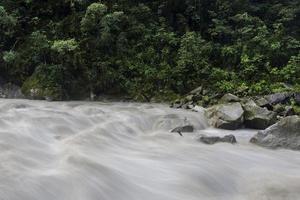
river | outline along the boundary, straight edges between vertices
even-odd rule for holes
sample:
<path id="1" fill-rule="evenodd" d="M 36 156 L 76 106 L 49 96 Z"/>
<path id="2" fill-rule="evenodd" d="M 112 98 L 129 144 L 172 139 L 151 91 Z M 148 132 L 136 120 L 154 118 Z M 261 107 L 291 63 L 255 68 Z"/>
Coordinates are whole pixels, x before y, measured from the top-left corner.
<path id="1" fill-rule="evenodd" d="M 284 200 L 300 199 L 300 152 L 287 150 L 271 150 L 258 147 L 248 142 L 251 137 L 257 131 L 249 130 L 227 131 L 209 128 L 203 114 L 184 110 L 176 110 L 160 104 L 118 103 L 82 102 L 52 102 L 21 100 L 8 100 L 0 99 L 0 200 Z M 197 139 L 201 134 L 212 135 L 235 134 L 238 144 L 234 145 L 222 143 L 213 145 L 207 145 L 200 143 Z M 179 125 L 183 125 L 187 120 L 196 127 L 195 133 L 184 133 L 184 137 L 169 131 Z"/>

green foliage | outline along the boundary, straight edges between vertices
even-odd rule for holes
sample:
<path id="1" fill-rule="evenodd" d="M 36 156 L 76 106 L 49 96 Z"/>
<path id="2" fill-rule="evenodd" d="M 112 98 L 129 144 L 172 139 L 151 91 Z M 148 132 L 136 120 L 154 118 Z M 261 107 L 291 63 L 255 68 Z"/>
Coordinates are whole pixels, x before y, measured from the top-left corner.
<path id="1" fill-rule="evenodd" d="M 272 69 L 272 73 L 276 78 L 278 80 L 283 82 L 292 83 L 290 84 L 300 83 L 300 53 L 296 56 L 292 56 L 287 64 L 287 65 L 280 69 L 276 68 Z"/>
<path id="2" fill-rule="evenodd" d="M 92 92 L 99 94 L 128 94 L 132 97 L 141 100 L 168 100 L 184 94 L 196 87 L 202 85 L 212 91 L 222 93 L 229 92 L 241 95 L 264 94 L 276 91 L 286 91 L 289 84 L 288 90 L 297 90 L 300 84 L 300 31 L 299 27 L 300 15 L 300 2 L 296 0 L 279 1 L 217 0 L 199 0 L 109 1 L 84 0 L 44 1 L 11 1 L 0 1 L 0 74 L 6 79 L 21 85 L 28 94 L 32 88 L 38 88 L 41 96 L 45 95 L 52 96 L 56 99 L 83 96 Z"/>
<path id="3" fill-rule="evenodd" d="M 197 80 L 203 79 L 209 75 L 210 67 L 209 60 L 209 56 L 211 52 L 211 45 L 204 40 L 202 38 L 200 35 L 194 32 L 187 32 L 181 39 L 180 47 L 178 51 L 178 56 L 177 65 L 175 69 L 175 77 L 180 80 L 186 80 L 179 83 L 179 87 L 186 91 L 191 89 L 197 85 Z"/>
<path id="4" fill-rule="evenodd" d="M 17 22 L 17 18 L 13 15 L 8 14 L 4 7 L 0 5 L 0 36 L 4 37 L 3 36 L 3 35 L 7 36 L 11 35 L 14 31 L 14 27 L 16 26 Z"/>
<path id="5" fill-rule="evenodd" d="M 78 45 L 76 41 L 74 40 L 76 39 L 69 39 L 67 40 L 58 40 L 54 41 L 53 45 L 51 47 L 52 50 L 62 55 L 64 55 L 68 53 L 68 52 L 72 52 L 76 50 L 78 47 Z"/>
<path id="6" fill-rule="evenodd" d="M 83 32 L 97 33 L 97 29 L 101 28 L 100 27 L 102 17 L 106 14 L 108 9 L 106 5 L 99 3 L 92 3 L 87 9 L 84 17 L 82 18 L 81 23 L 81 28 Z"/>
<path id="7" fill-rule="evenodd" d="M 6 51 L 4 52 L 3 53 L 3 58 L 4 62 L 8 63 L 6 64 L 10 64 L 15 63 L 13 62 L 17 59 L 17 55 L 16 52 L 12 51 Z"/>
<path id="8" fill-rule="evenodd" d="M 30 96 L 32 92 L 32 91 L 36 91 L 35 97 L 38 98 L 50 97 L 55 100 L 60 100 L 64 98 L 65 91 L 64 90 L 66 86 L 65 87 L 64 74 L 65 74 L 64 69 L 61 65 L 48 65 L 44 64 L 37 67 L 36 70 L 32 76 L 25 81 L 23 85 L 22 90 L 24 94 Z"/>

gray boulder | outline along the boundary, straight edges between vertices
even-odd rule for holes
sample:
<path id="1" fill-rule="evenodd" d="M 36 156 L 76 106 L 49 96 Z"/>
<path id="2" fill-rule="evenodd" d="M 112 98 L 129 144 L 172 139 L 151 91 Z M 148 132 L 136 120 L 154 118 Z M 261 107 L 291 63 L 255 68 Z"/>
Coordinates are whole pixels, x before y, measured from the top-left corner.
<path id="1" fill-rule="evenodd" d="M 272 111 L 270 111 L 266 108 L 262 108 L 256 105 L 254 101 L 250 100 L 245 103 L 244 103 L 243 107 L 245 112 L 244 114 L 245 126 L 249 128 L 260 129 L 264 129 L 275 123 L 276 123 L 276 113 Z"/>
<path id="2" fill-rule="evenodd" d="M 210 119 L 211 125 L 217 128 L 225 129 L 230 130 L 235 130 L 241 127 L 243 123 L 244 117 L 243 118 L 244 113 L 243 109 L 240 103 L 229 103 L 225 104 L 221 104 L 208 108 L 205 113 L 206 117 Z"/>
<path id="3" fill-rule="evenodd" d="M 293 93 L 289 93 L 286 92 L 282 93 L 277 93 L 265 96 L 265 97 L 270 104 L 276 104 L 280 103 L 283 104 L 287 102 L 293 95 Z"/>
<path id="4" fill-rule="evenodd" d="M 228 93 L 229 94 L 226 94 L 221 98 L 219 102 L 222 103 L 239 102 L 240 102 L 240 101 L 239 97 L 236 96 L 232 94 Z"/>
<path id="5" fill-rule="evenodd" d="M 205 144 L 213 144 L 221 142 L 225 143 L 229 143 L 233 144 L 237 143 L 236 139 L 234 135 L 227 135 L 223 137 L 213 136 L 206 136 L 204 135 L 199 138 L 199 141 Z"/>
<path id="6" fill-rule="evenodd" d="M 262 131 L 260 131 L 252 138 L 251 138 L 250 142 L 258 145 L 261 146 L 269 148 L 285 148 L 295 150 L 300 150 L 300 117 L 295 115 L 296 116 L 290 116 L 282 119 L 277 123 L 270 127 Z"/>

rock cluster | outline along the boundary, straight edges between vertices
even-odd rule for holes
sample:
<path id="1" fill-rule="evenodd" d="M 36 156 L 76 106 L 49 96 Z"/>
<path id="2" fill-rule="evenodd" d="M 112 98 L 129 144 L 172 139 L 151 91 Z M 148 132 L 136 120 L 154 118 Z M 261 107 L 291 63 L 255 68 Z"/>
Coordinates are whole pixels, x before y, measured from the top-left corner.
<path id="1" fill-rule="evenodd" d="M 300 117 L 295 115 L 296 116 L 290 116 L 282 119 L 277 123 L 262 131 L 260 131 L 252 138 L 251 138 L 250 142 L 258 145 L 261 146 L 269 148 L 285 148 L 295 150 L 300 150 Z"/>
<path id="2" fill-rule="evenodd" d="M 211 105 L 217 103 L 216 98 L 222 97 L 218 94 L 211 94 L 201 86 L 192 91 L 183 98 L 182 99 L 178 99 L 171 103 L 171 107 L 176 108 L 191 109 L 196 105 L 205 107 L 209 105 Z"/>
<path id="3" fill-rule="evenodd" d="M 219 104 L 208 108 L 206 111 L 206 116 L 210 119 L 211 125 L 217 128 L 225 129 L 230 130 L 235 130 L 244 126 L 244 127 L 256 129 L 264 129 L 275 123 L 277 118 L 277 112 L 270 111 L 266 108 L 259 107 L 253 100 L 249 100 L 244 102 L 226 103 Z"/>
<path id="4" fill-rule="evenodd" d="M 211 125 L 217 128 L 233 130 L 243 127 L 262 130 L 272 125 L 282 118 L 288 116 L 294 115 L 295 112 L 292 106 L 287 104 L 292 101 L 300 105 L 300 93 L 279 93 L 268 95 L 262 97 L 244 98 L 241 99 L 233 94 L 226 94 L 222 96 L 215 94 L 208 96 L 208 92 L 201 87 L 198 87 L 183 98 L 172 103 L 171 107 L 177 108 L 190 109 L 197 111 L 195 108 L 201 106 L 208 107 L 205 111 L 206 116 L 210 121 Z"/>
<path id="5" fill-rule="evenodd" d="M 209 120 L 212 126 L 216 128 L 232 130 L 238 129 L 243 127 L 260 130 L 255 136 L 251 138 L 250 142 L 263 147 L 272 148 L 283 148 L 295 150 L 300 150 L 300 123 L 299 110 L 291 105 L 300 105 L 300 93 L 279 93 L 268 95 L 262 97 L 240 98 L 232 94 L 226 94 L 221 97 L 208 97 L 202 87 L 199 87 L 191 92 L 184 98 L 173 103 L 171 107 L 178 108 L 191 109 L 197 112 L 203 112 Z M 232 134 L 224 137 L 212 136 L 207 136 L 203 135 L 199 139 L 200 142 L 207 144 L 214 144 L 220 142 L 236 143 L 236 139 Z M 184 127 L 180 127 L 180 129 L 184 130 Z"/>
<path id="6" fill-rule="evenodd" d="M 233 144 L 237 143 L 236 139 L 234 135 L 227 135 L 223 137 L 215 136 L 206 136 L 204 135 L 199 138 L 199 141 L 205 144 L 213 144 L 222 142 L 223 143 L 229 143 Z"/>

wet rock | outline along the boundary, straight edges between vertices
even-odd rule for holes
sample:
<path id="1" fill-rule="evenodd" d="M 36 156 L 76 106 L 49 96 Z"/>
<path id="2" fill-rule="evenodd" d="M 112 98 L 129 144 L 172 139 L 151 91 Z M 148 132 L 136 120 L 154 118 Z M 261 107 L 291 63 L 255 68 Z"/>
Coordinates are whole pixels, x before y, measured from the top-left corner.
<path id="1" fill-rule="evenodd" d="M 193 132 L 194 131 L 194 127 L 191 125 L 184 125 L 186 126 L 181 126 L 177 127 L 170 131 L 172 132 L 176 132 L 180 133 L 185 132 Z"/>
<path id="2" fill-rule="evenodd" d="M 251 138 L 250 142 L 258 145 L 263 147 L 272 148 L 284 148 L 296 150 L 300 150 L 300 117 L 295 115 L 296 116 L 290 116 L 282 119 L 277 123 L 266 129 L 262 131 L 260 131 L 252 138 Z"/>
<path id="3" fill-rule="evenodd" d="M 173 108 L 181 108 L 183 104 L 183 102 L 179 99 L 175 100 L 174 102 L 172 102 L 170 107 Z"/>
<path id="4" fill-rule="evenodd" d="M 0 98 L 8 98 L 17 99 L 24 98 L 24 96 L 21 91 L 21 88 L 20 87 L 10 83 L 3 83 L 3 80 L 1 80 L 2 84 L 0 84 Z"/>
<path id="5" fill-rule="evenodd" d="M 213 136 L 201 136 L 199 139 L 199 141 L 205 144 L 213 144 L 221 142 L 234 144 L 237 143 L 236 139 L 234 135 L 227 135 L 223 137 Z"/>
<path id="6" fill-rule="evenodd" d="M 232 94 L 228 93 L 229 94 L 226 94 L 221 98 L 219 102 L 222 103 L 227 103 L 236 102 L 240 102 L 240 98 Z"/>
<path id="7" fill-rule="evenodd" d="M 206 109 L 200 106 L 194 106 L 192 109 L 192 111 L 202 113 L 204 114 L 206 110 Z"/>
<path id="8" fill-rule="evenodd" d="M 244 118 L 245 122 L 245 126 L 249 128 L 260 129 L 264 129 L 268 127 L 276 122 L 276 113 L 272 111 L 270 111 L 266 108 L 262 108 L 256 105 L 254 101 L 251 100 L 243 104 L 244 112 L 245 110 Z"/>
<path id="9" fill-rule="evenodd" d="M 210 119 L 211 123 L 214 127 L 224 129 L 231 130 L 235 130 L 241 127 L 243 123 L 244 118 L 243 117 L 244 112 L 240 103 L 229 103 L 227 104 L 221 104 L 208 108 L 205 113 L 208 118 Z"/>

